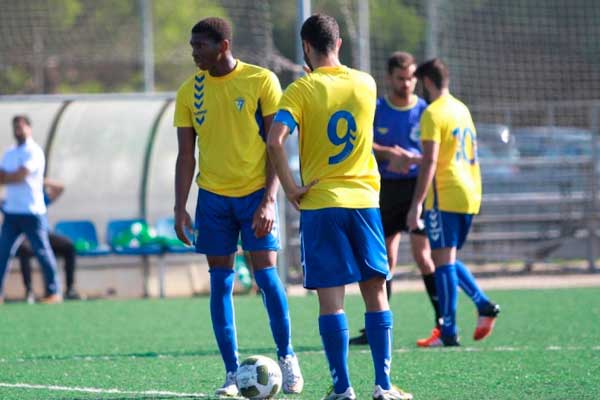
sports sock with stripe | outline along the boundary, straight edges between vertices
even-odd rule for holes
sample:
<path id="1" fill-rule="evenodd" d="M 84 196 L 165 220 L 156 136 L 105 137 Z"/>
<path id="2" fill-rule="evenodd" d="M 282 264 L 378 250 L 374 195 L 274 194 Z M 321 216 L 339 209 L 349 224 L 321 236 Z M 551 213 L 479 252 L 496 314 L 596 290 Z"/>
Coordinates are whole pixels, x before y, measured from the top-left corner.
<path id="1" fill-rule="evenodd" d="M 322 315 L 319 318 L 319 329 L 323 345 L 328 362 L 335 393 L 342 393 L 346 391 L 350 385 L 349 373 L 347 359 L 348 361 L 349 335 L 348 325 L 345 313 L 336 314 Z"/>
<path id="2" fill-rule="evenodd" d="M 375 383 L 388 391 L 391 387 L 390 373 L 392 352 L 392 342 L 393 314 L 389 309 L 384 311 L 372 312 L 365 313 L 365 326 L 374 364 L 375 376 Z"/>
<path id="3" fill-rule="evenodd" d="M 452 337 L 457 335 L 456 318 L 456 313 L 458 296 L 457 283 L 457 276 L 456 269 L 454 264 L 448 264 L 442 266 L 436 267 L 435 274 L 436 287 L 440 305 L 440 311 L 443 321 L 441 328 L 442 336 L 447 337 Z"/>
<path id="4" fill-rule="evenodd" d="M 478 310 L 482 310 L 485 306 L 489 304 L 489 300 L 483 291 L 478 285 L 474 277 L 470 271 L 467 266 L 457 259 L 455 262 L 456 272 L 458 279 L 458 283 L 461 288 L 471 299 L 475 304 Z"/>

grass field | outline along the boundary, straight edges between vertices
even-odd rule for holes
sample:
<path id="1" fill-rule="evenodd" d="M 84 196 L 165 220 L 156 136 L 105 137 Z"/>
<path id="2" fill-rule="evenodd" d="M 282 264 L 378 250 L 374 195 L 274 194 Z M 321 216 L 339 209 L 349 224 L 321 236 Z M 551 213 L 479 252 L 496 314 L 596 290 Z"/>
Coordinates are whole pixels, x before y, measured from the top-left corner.
<path id="1" fill-rule="evenodd" d="M 0 306 L 0 399 L 161 399 L 192 398 L 207 399 L 224 378 L 223 367 L 212 334 L 207 297 L 193 299 L 71 302 L 61 305 L 50 306 L 15 303 Z M 394 382 L 414 394 L 416 399 L 600 399 L 600 288 L 490 292 L 494 300 L 501 304 L 503 310 L 493 335 L 479 344 L 470 338 L 476 318 L 472 304 L 463 296 L 458 307 L 463 347 L 456 349 L 417 349 L 413 341 L 431 331 L 432 319 L 428 301 L 423 293 L 400 293 L 391 298 L 395 315 L 395 335 L 392 373 Z M 315 296 L 290 297 L 294 344 L 300 360 L 306 382 L 304 394 L 290 399 L 320 399 L 330 383 L 316 322 L 317 305 Z M 275 357 L 266 317 L 259 296 L 236 296 L 236 313 L 241 357 L 257 353 Z M 353 348 L 350 354 L 351 377 L 359 399 L 369 399 L 372 389 L 372 364 L 367 347 Z M 346 308 L 353 336 L 363 324 L 363 306 L 359 296 L 348 296 Z"/>

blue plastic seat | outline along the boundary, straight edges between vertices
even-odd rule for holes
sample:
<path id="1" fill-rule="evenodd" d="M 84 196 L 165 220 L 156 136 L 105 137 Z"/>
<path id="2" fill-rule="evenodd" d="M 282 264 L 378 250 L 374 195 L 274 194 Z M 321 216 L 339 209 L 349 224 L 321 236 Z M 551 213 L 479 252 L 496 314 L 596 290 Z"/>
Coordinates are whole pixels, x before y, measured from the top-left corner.
<path id="1" fill-rule="evenodd" d="M 165 217 L 158 220 L 156 224 L 156 230 L 157 236 L 163 240 L 163 245 L 168 253 L 191 253 L 195 252 L 195 247 L 186 245 L 178 239 L 174 227 L 174 217 Z M 191 232 L 185 232 L 192 243 L 193 243 L 193 236 Z"/>
<path id="2" fill-rule="evenodd" d="M 55 224 L 55 233 L 68 237 L 74 244 L 78 255 L 85 256 L 102 256 L 110 254 L 110 250 L 108 246 L 99 244 L 96 230 L 94 224 L 88 220 L 74 220 L 70 221 L 60 221 Z M 84 245 L 80 247 L 79 242 Z"/>
<path id="3" fill-rule="evenodd" d="M 129 231 L 131 231 L 134 224 L 148 225 L 145 220 L 137 218 L 138 219 L 121 219 L 109 220 L 107 224 L 106 237 L 107 243 L 115 254 L 126 255 L 159 255 L 165 253 L 162 245 L 158 243 L 136 243 L 133 241 L 126 245 L 118 243 L 119 235 L 125 234 Z"/>

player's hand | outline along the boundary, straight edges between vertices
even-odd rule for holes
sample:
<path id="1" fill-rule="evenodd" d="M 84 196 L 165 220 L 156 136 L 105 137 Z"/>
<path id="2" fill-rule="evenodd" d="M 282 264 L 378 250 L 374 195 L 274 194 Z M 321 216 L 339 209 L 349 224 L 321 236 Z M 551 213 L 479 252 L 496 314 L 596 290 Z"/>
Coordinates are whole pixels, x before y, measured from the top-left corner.
<path id="1" fill-rule="evenodd" d="M 405 174 L 409 172 L 411 167 L 416 164 L 417 154 L 409 151 L 405 150 L 398 146 L 394 146 L 393 150 L 389 158 L 389 162 L 387 168 L 388 171 L 396 173 Z"/>
<path id="2" fill-rule="evenodd" d="M 261 203 L 255 212 L 253 216 L 252 228 L 256 237 L 261 238 L 265 236 L 270 233 L 273 227 L 275 220 L 276 216 L 276 212 L 275 201 L 270 199 L 263 199 Z"/>
<path id="3" fill-rule="evenodd" d="M 296 210 L 300 211 L 300 202 L 302 198 L 319 180 L 315 180 L 307 185 L 300 187 L 296 186 L 295 190 L 293 192 L 289 193 L 286 192 L 286 196 L 289 202 L 293 205 Z"/>
<path id="4" fill-rule="evenodd" d="M 406 223 L 410 231 L 418 230 L 423 228 L 423 223 L 421 219 L 422 211 L 422 204 L 413 204 L 410 209 L 407 215 Z"/>
<path id="5" fill-rule="evenodd" d="M 175 224 L 174 226 L 176 234 L 179 240 L 190 247 L 192 244 L 185 232 L 188 231 L 192 231 L 193 227 L 192 226 L 192 222 L 190 216 L 185 209 L 181 211 L 175 211 Z"/>

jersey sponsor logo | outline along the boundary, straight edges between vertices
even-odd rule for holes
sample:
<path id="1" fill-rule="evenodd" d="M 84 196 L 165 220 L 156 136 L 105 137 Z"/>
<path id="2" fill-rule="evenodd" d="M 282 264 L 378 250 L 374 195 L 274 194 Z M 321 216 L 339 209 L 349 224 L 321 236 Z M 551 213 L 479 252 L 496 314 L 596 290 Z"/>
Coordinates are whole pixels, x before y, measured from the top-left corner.
<path id="1" fill-rule="evenodd" d="M 243 107 L 245 103 L 245 100 L 243 98 L 239 97 L 236 100 L 235 98 L 235 103 L 237 110 L 241 112 Z"/>
<path id="2" fill-rule="evenodd" d="M 200 76 L 196 75 L 194 78 L 194 98 L 193 105 L 194 109 L 193 113 L 195 122 L 200 126 L 202 125 L 205 120 L 207 110 L 203 108 L 204 104 L 204 83 L 205 77 L 204 75 Z"/>
<path id="3" fill-rule="evenodd" d="M 385 127 L 377 127 L 376 129 L 379 134 L 384 135 L 388 133 L 389 132 L 389 128 Z"/>

